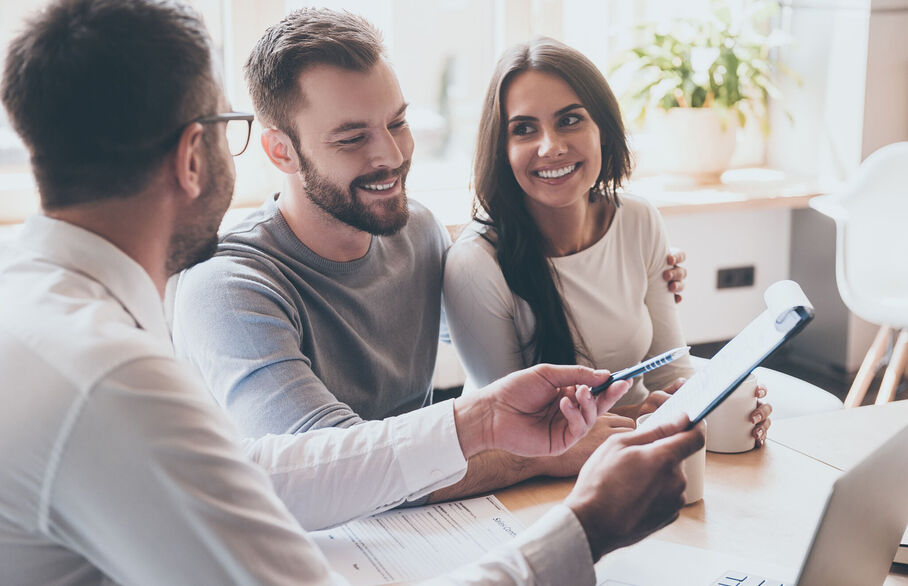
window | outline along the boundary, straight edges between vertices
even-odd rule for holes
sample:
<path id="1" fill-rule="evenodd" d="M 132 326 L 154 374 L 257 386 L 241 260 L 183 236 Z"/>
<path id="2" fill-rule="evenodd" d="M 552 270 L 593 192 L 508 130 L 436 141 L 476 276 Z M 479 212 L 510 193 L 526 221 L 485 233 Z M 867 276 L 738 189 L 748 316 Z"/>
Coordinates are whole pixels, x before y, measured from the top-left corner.
<path id="1" fill-rule="evenodd" d="M 428 204 L 444 222 L 447 216 L 462 218 L 470 203 L 469 186 L 472 156 L 482 100 L 496 59 L 507 46 L 541 35 L 556 37 L 584 52 L 605 72 L 617 51 L 629 43 L 635 24 L 708 13 L 710 0 L 677 1 L 670 0 L 449 0 L 330 0 L 318 4 L 359 13 L 369 19 L 383 32 L 389 54 L 410 106 L 408 118 L 417 144 L 408 186 L 410 194 Z M 224 86 L 235 110 L 253 110 L 243 79 L 241 66 L 256 40 L 288 11 L 311 3 L 298 0 L 191 0 L 191 4 L 203 14 L 223 65 Z M 0 223 L 18 221 L 37 208 L 37 196 L 24 149 L 4 116 L 0 114 Z M 259 146 L 260 127 L 255 123 L 249 149 L 235 160 L 237 172 L 234 206 L 255 206 L 269 194 L 281 188 L 282 176 L 271 165 Z M 47 0 L 0 3 L 0 48 L 5 56 L 6 45 L 28 14 L 46 4 Z M 751 153 L 744 163 L 762 163 L 762 146 Z M 738 4 L 746 0 L 729 0 Z"/>

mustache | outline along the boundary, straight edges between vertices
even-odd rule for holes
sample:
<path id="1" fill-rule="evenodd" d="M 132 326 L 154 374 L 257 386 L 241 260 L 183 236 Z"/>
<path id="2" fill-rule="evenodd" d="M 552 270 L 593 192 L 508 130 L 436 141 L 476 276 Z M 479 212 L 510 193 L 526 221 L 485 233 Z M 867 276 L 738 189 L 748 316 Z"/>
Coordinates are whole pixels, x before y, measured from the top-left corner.
<path id="1" fill-rule="evenodd" d="M 399 177 L 405 178 L 410 168 L 410 160 L 405 160 L 399 168 L 391 170 L 381 170 L 377 171 L 357 177 L 351 184 L 352 187 L 355 187 L 367 184 L 380 183 Z"/>

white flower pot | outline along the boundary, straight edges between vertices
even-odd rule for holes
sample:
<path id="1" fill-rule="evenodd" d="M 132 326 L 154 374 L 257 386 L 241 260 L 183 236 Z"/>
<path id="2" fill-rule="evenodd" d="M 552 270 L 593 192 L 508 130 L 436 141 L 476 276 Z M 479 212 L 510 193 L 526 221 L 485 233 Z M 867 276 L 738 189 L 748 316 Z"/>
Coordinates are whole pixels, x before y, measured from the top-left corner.
<path id="1" fill-rule="evenodd" d="M 727 169 L 735 148 L 736 128 L 734 117 L 730 115 L 724 118 L 715 110 L 710 108 L 672 108 L 654 120 L 659 147 L 660 171 L 664 173 L 685 175 L 702 184 L 719 183 L 721 174 Z"/>

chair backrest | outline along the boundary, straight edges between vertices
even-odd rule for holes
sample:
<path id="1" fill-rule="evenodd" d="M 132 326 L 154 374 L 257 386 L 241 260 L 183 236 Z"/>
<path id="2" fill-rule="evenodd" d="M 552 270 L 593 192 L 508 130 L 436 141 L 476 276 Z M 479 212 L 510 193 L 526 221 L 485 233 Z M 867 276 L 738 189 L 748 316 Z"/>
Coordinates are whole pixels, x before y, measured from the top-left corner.
<path id="1" fill-rule="evenodd" d="M 867 321 L 879 324 L 888 324 L 901 328 L 908 327 L 908 142 L 900 142 L 881 148 L 866 159 L 844 189 L 830 195 L 814 198 L 810 205 L 836 220 L 836 266 L 837 284 L 843 300 L 850 310 Z"/>

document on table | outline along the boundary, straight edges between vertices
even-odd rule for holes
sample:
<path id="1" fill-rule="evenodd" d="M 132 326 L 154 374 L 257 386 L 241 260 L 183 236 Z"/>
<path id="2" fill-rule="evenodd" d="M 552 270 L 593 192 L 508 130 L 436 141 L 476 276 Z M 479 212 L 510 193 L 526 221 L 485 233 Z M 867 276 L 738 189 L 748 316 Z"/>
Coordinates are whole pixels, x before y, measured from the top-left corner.
<path id="1" fill-rule="evenodd" d="M 511 540 L 523 527 L 495 496 L 482 497 L 421 507 L 392 510 L 334 528 L 309 533 L 327 558 L 332 569 L 342 575 L 355 586 L 424 579 L 441 574 L 477 560 L 489 550 Z"/>

